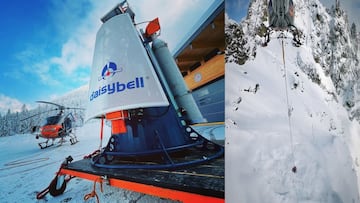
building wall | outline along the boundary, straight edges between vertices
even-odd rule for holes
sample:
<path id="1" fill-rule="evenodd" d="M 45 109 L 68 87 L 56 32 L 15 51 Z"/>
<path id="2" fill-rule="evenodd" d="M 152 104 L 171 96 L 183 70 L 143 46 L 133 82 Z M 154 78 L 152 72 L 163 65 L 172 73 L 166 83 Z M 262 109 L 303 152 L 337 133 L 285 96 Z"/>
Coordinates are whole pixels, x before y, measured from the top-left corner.
<path id="1" fill-rule="evenodd" d="M 225 118 L 225 102 L 224 104 L 225 96 L 225 90 L 224 85 L 225 87 L 225 81 L 224 77 L 222 77 L 218 79 L 197 89 L 193 90 L 192 94 L 204 118 L 206 118 L 208 122 L 224 122 Z"/>

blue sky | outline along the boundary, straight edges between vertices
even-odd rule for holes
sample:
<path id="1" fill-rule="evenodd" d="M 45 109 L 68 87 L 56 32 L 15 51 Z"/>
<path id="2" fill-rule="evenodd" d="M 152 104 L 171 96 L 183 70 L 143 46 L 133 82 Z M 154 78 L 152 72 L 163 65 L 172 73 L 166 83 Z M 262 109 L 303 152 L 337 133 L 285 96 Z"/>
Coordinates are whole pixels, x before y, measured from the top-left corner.
<path id="1" fill-rule="evenodd" d="M 229 17 L 237 22 L 240 22 L 242 18 L 246 16 L 249 4 L 249 0 L 226 0 L 225 8 L 226 12 Z"/>
<path id="2" fill-rule="evenodd" d="M 96 33 L 101 25 L 100 18 L 123 0 L 107 0 L 99 1 L 79 0 L 75 1 L 69 0 L 12 0 L 10 1 L 2 1 L 0 16 L 0 24 L 1 28 L 0 35 L 0 53 L 1 57 L 0 64 L 0 114 L 4 115 L 9 108 L 13 112 L 20 110 L 22 105 L 26 104 L 28 108 L 36 106 L 35 100 L 51 100 L 68 92 L 87 84 L 89 79 Z M 189 31 L 215 0 L 179 0 L 175 1 L 161 0 L 127 0 L 136 14 L 135 21 L 140 22 L 147 21 L 159 16 L 161 27 L 161 38 L 168 42 L 169 48 L 173 49 Z"/>

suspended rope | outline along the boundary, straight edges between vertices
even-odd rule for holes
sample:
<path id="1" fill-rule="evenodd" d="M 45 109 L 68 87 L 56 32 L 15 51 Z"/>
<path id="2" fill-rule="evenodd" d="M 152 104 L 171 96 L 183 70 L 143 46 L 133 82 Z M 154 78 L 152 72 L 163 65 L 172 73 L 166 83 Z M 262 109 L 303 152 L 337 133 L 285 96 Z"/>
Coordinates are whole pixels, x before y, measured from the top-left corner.
<path id="1" fill-rule="evenodd" d="M 288 119 L 289 133 L 291 148 L 291 154 L 294 165 L 292 169 L 292 172 L 296 173 L 297 170 L 295 162 L 294 148 L 292 130 L 291 117 L 292 109 L 290 105 L 288 91 L 288 87 L 287 72 L 285 60 L 284 39 L 281 40 L 282 46 L 282 55 L 284 72 L 285 84 L 286 99 L 288 111 Z"/>
<path id="2" fill-rule="evenodd" d="M 282 54 L 284 73 L 285 83 L 285 87 L 286 99 L 288 111 L 288 121 L 289 133 L 291 149 L 291 155 L 293 163 L 294 164 L 291 170 L 294 173 L 298 172 L 297 171 L 295 160 L 293 138 L 292 129 L 291 116 L 293 108 L 290 105 L 288 90 L 287 70 L 286 68 L 285 57 L 284 43 L 284 39 L 282 37 L 281 41 L 282 47 Z M 299 196 L 297 188 L 295 182 L 294 177 L 291 177 L 293 187 L 295 191 L 296 198 L 296 202 L 299 202 L 298 198 Z"/>

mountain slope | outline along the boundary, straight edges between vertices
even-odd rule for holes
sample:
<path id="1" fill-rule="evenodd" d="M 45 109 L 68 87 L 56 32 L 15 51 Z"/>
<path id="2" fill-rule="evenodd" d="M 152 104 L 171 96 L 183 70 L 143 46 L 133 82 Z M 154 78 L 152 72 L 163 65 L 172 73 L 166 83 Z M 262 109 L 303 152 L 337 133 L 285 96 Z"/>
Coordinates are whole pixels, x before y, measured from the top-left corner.
<path id="1" fill-rule="evenodd" d="M 310 52 L 316 63 L 320 65 L 323 73 L 331 79 L 335 87 L 334 93 L 339 97 L 339 102 L 348 110 L 350 119 L 356 119 L 360 122 L 360 108 L 359 104 L 360 98 L 360 63 L 359 65 L 360 52 L 358 45 L 360 41 L 360 34 L 357 32 L 355 24 L 350 25 L 348 21 L 346 12 L 342 10 L 340 3 L 327 10 L 318 0 L 301 1 L 294 0 L 296 13 L 295 20 L 295 25 L 299 28 L 302 43 L 311 50 Z M 225 35 L 227 47 L 226 52 L 226 62 L 233 62 L 242 65 L 248 61 L 256 58 L 257 52 L 264 40 L 264 36 L 268 25 L 267 18 L 267 0 L 252 0 L 250 3 L 247 17 L 242 22 L 237 23 L 226 17 L 225 31 Z M 308 66 L 309 78 L 315 75 L 311 75 L 316 69 L 312 66 Z"/>
<path id="2" fill-rule="evenodd" d="M 245 66 L 239 66 L 233 63 L 227 64 L 226 69 L 227 81 L 240 81 L 236 84 L 226 82 L 227 93 L 226 98 L 226 179 L 227 197 L 237 195 L 244 197 L 239 202 L 261 202 L 264 198 L 272 202 L 293 202 L 310 200 L 317 202 L 355 202 L 359 201 L 357 177 L 354 168 L 359 169 L 351 155 L 349 144 L 360 129 L 358 123 L 349 121 L 346 110 L 336 102 L 333 96 L 308 78 L 294 63 L 295 54 L 306 55 L 308 52 L 306 48 L 299 48 L 298 53 L 290 54 L 293 47 L 287 43 L 285 48 L 287 65 L 286 70 L 288 91 L 289 109 L 287 105 L 284 75 L 285 71 L 282 65 L 280 42 L 273 40 L 267 48 L 258 50 L 257 58 L 261 56 L 262 60 L 252 61 Z M 291 112 L 290 121 L 292 122 L 289 127 L 288 108 Z M 294 174 L 291 170 L 295 165 L 298 171 Z M 254 92 L 257 83 L 259 89 Z M 354 156 L 359 157 L 358 153 Z"/>
<path id="3" fill-rule="evenodd" d="M 360 124 L 353 117 L 353 112 L 356 108 L 358 82 L 351 71 L 356 69 L 356 59 L 340 57 L 344 52 L 351 53 L 349 44 L 334 40 L 328 43 L 332 46 L 326 47 L 330 31 L 334 29 L 334 17 L 316 0 L 311 0 L 306 2 L 296 1 L 296 15 L 295 22 L 302 33 L 303 46 L 297 48 L 292 45 L 290 34 L 285 32 L 287 38 L 278 40 L 279 32 L 273 33 L 272 38 L 267 47 L 261 47 L 262 26 L 266 26 L 263 9 L 265 0 L 255 0 L 250 3 L 248 17 L 239 24 L 227 18 L 226 27 L 226 36 L 241 36 L 234 39 L 227 38 L 228 50 L 227 54 L 226 75 L 226 158 L 225 162 L 226 176 L 225 183 L 227 201 L 232 202 L 266 202 L 359 202 L 359 164 L 360 150 L 355 146 L 360 146 Z M 324 53 L 325 49 L 330 49 L 334 58 L 340 56 L 337 64 Z M 341 69 L 343 64 L 354 69 Z M 352 107 L 347 106 L 348 101 L 355 102 Z M 282 43 L 284 43 L 284 62 L 283 60 Z M 323 24 L 316 22 L 322 17 Z"/>

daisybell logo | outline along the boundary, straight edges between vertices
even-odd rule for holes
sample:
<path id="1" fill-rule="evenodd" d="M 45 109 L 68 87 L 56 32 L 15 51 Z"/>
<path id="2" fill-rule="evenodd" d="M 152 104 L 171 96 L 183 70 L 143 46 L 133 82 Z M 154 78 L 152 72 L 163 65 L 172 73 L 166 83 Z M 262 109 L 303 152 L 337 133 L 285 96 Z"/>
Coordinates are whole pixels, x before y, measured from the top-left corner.
<path id="1" fill-rule="evenodd" d="M 105 80 L 113 76 L 118 72 L 121 72 L 122 70 L 121 66 L 119 69 L 118 69 L 116 64 L 114 62 L 110 62 L 104 66 L 101 73 L 101 77 L 98 78 L 99 82 L 101 80 Z"/>
<path id="2" fill-rule="evenodd" d="M 103 95 L 113 95 L 118 94 L 122 92 L 136 90 L 134 89 L 144 88 L 145 86 L 145 82 L 143 77 L 141 76 L 137 76 L 130 78 L 125 77 L 125 75 L 121 75 L 122 77 L 120 81 L 118 76 L 117 76 L 112 80 L 108 80 L 106 79 L 111 78 L 118 72 L 122 72 L 122 68 L 117 68 L 116 64 L 114 62 L 110 62 L 104 66 L 102 70 L 101 75 L 98 79 L 99 84 L 98 89 L 94 89 L 91 94 L 89 99 L 92 101 L 97 98 Z"/>

